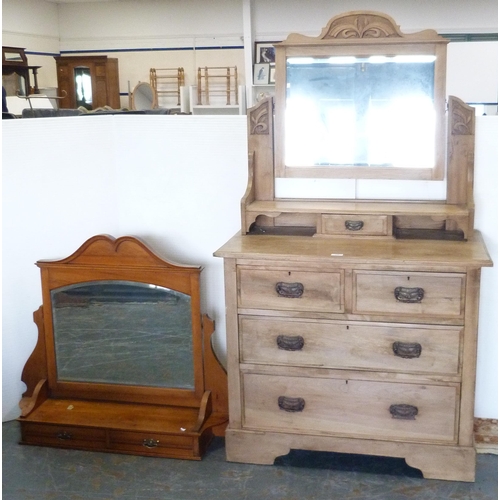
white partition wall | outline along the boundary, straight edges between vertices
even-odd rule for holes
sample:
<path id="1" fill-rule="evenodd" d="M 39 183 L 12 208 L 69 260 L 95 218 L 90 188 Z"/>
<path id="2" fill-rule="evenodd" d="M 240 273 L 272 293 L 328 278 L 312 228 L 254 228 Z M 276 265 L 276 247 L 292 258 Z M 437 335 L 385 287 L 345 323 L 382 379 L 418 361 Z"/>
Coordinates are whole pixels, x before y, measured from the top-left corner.
<path id="1" fill-rule="evenodd" d="M 202 308 L 216 323 L 216 350 L 225 359 L 225 314 L 222 260 L 212 256 L 213 252 L 240 229 L 239 203 L 246 187 L 247 175 L 246 116 L 202 117 L 176 115 L 170 116 L 110 115 L 9 120 L 3 122 L 3 316 L 3 420 L 15 419 L 19 413 L 18 403 L 25 388 L 21 380 L 21 372 L 36 343 L 37 333 L 31 314 L 41 305 L 40 272 L 34 264 L 37 260 L 62 258 L 72 254 L 88 237 L 104 233 L 114 236 L 133 235 L 143 238 L 159 253 L 181 263 L 203 265 L 202 282 Z"/>
<path id="2" fill-rule="evenodd" d="M 31 313 L 41 305 L 40 270 L 33 264 L 40 259 L 67 257 L 92 235 L 105 233 L 115 236 L 134 235 L 144 238 L 156 251 L 182 263 L 203 265 L 202 284 L 203 310 L 216 321 L 217 350 L 223 360 L 225 356 L 225 312 L 222 261 L 211 254 L 240 229 L 240 200 L 246 188 L 247 172 L 246 116 L 180 116 L 108 115 L 11 120 L 3 124 L 3 420 L 18 417 L 18 402 L 25 389 L 20 380 L 22 369 L 35 344 L 37 335 Z M 497 226 L 497 151 L 498 117 L 477 117 L 476 179 L 476 226 L 483 234 L 496 267 L 483 269 L 482 296 L 480 316 L 476 417 L 497 418 L 498 244 Z"/>

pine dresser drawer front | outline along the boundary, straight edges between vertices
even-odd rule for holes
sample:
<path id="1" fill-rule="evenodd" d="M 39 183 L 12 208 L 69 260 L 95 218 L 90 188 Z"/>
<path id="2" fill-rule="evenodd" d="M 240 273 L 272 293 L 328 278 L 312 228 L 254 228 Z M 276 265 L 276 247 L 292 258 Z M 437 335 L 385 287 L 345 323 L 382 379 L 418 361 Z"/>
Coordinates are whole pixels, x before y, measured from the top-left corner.
<path id="1" fill-rule="evenodd" d="M 238 306 L 244 308 L 306 311 L 333 312 L 343 312 L 343 275 L 342 271 L 330 272 L 303 271 L 268 269 L 259 269 L 239 267 L 239 289 Z"/>
<path id="2" fill-rule="evenodd" d="M 458 385 L 440 386 L 357 380 L 291 377 L 250 373 L 245 373 L 243 377 L 244 399 L 243 427 L 247 428 L 297 433 L 310 432 L 373 439 L 454 443 L 457 439 L 456 414 L 458 399 Z"/>
<path id="3" fill-rule="evenodd" d="M 26 444 L 32 444 L 61 447 L 93 449 L 102 449 L 106 442 L 106 431 L 103 429 L 52 424 L 48 424 L 27 422 L 21 422 L 22 442 Z"/>
<path id="4" fill-rule="evenodd" d="M 292 320 L 242 315 L 239 320 L 240 328 L 241 362 L 252 363 L 297 366 L 320 366 L 326 368 L 341 368 L 364 369 L 413 373 L 429 373 L 455 375 L 459 374 L 459 355 L 461 332 L 460 327 L 429 327 L 425 325 L 394 325 L 377 323 L 343 322 Z"/>
<path id="5" fill-rule="evenodd" d="M 353 314 L 364 314 L 368 313 L 401 316 L 401 315 L 458 318 L 463 317 L 464 311 L 465 283 L 466 274 L 452 273 L 392 272 L 363 271 L 355 271 L 353 275 L 354 298 L 353 303 Z"/>
<path id="6" fill-rule="evenodd" d="M 329 235 L 376 236 L 384 236 L 388 235 L 389 227 L 387 215 L 331 215 L 323 214 L 321 217 L 321 233 Z"/>

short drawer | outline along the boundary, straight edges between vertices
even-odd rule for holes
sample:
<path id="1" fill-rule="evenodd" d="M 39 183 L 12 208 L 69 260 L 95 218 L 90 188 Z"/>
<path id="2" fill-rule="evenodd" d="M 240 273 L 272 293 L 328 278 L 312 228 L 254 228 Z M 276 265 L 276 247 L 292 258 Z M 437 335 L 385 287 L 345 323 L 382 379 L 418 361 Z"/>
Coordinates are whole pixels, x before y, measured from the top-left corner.
<path id="1" fill-rule="evenodd" d="M 353 271 L 353 313 L 361 314 L 370 313 L 401 316 L 401 315 L 426 316 L 457 318 L 463 317 L 464 311 L 465 283 L 466 274 L 452 273 L 388 272 L 368 271 Z"/>
<path id="2" fill-rule="evenodd" d="M 193 447 L 193 438 L 188 435 L 184 436 L 145 432 L 123 431 L 109 430 L 110 449 L 119 451 L 134 452 L 142 454 L 149 454 L 161 456 L 171 456 L 175 455 L 182 456 L 191 456 Z"/>
<path id="3" fill-rule="evenodd" d="M 238 305 L 243 308 L 330 312 L 343 312 L 344 305 L 343 296 L 343 271 L 332 272 L 298 271 L 291 269 L 261 269 L 238 267 L 239 290 Z"/>
<path id="4" fill-rule="evenodd" d="M 102 449 L 106 441 L 106 433 L 104 429 L 90 428 L 86 428 L 75 426 L 65 426 L 27 422 L 21 422 L 22 442 L 26 444 L 32 444 L 62 447 L 73 447 L 89 449 Z"/>
<path id="5" fill-rule="evenodd" d="M 323 214 L 321 217 L 321 233 L 329 235 L 355 235 L 378 236 L 384 236 L 388 235 L 390 231 L 389 224 L 389 220 L 387 215 L 362 215 L 358 214 L 352 215 L 333 215 Z"/>
<path id="6" fill-rule="evenodd" d="M 266 318 L 242 315 L 239 319 L 241 355 L 241 363 L 271 364 L 295 366 L 319 366 L 327 368 L 346 368 L 404 372 L 409 373 L 428 373 L 454 375 L 459 373 L 459 358 L 461 334 L 462 330 L 458 327 L 446 327 L 422 325 L 397 325 L 374 323 L 325 321 L 321 320 L 291 320 L 280 318 Z"/>
<path id="7" fill-rule="evenodd" d="M 447 386 L 428 385 L 343 379 L 305 378 L 248 373 L 243 374 L 244 395 L 244 427 L 253 429 L 303 433 L 308 432 L 386 440 L 421 441 L 454 443 L 457 438 L 456 421 L 459 388 L 458 384 Z"/>

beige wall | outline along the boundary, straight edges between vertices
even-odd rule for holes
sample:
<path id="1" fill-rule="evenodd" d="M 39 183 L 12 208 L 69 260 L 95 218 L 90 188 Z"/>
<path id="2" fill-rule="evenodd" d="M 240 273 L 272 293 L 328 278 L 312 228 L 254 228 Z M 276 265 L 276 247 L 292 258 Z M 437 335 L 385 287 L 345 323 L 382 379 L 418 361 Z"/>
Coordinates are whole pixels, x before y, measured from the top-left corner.
<path id="1" fill-rule="evenodd" d="M 29 54 L 29 63 L 39 65 L 39 87 L 56 87 L 57 81 L 53 56 L 60 52 L 77 51 L 82 53 L 103 54 L 118 58 L 122 106 L 128 105 L 127 90 L 139 81 L 148 81 L 150 67 L 184 67 L 187 85 L 196 84 L 196 68 L 206 66 L 238 66 L 240 85 L 246 85 L 251 96 L 251 58 L 244 55 L 252 49 L 254 41 L 283 40 L 291 31 L 316 36 L 331 17 L 350 10 L 376 10 L 391 15 L 405 33 L 430 28 L 442 33 L 476 33 L 497 32 L 497 2 L 493 0 L 479 0 L 472 2 L 465 0 L 422 0 L 415 9 L 408 6 L 414 4 L 395 0 L 379 0 L 375 5 L 369 0 L 313 0 L 306 2 L 295 0 L 213 0 L 208 3 L 203 0 L 172 0 L 160 2 L 154 0 L 57 4 L 43 0 L 3 0 L 3 45 L 24 46 Z M 497 77 L 497 42 L 479 43 L 450 44 L 450 60 L 448 66 L 450 93 L 468 100 L 477 101 L 496 101 Z"/>
<path id="2" fill-rule="evenodd" d="M 267 39 L 275 34 L 285 36 L 291 32 L 298 32 L 312 36 L 318 36 L 321 29 L 331 17 L 350 11 L 365 10 L 382 12 L 393 17 L 403 32 L 412 32 L 431 28 L 441 33 L 474 32 L 498 32 L 498 4 L 496 0 L 477 0 L 473 2 L 466 0 L 426 0 L 412 1 L 390 0 L 311 0 L 307 2 L 296 0 L 252 0 L 255 31 L 257 39 Z"/>

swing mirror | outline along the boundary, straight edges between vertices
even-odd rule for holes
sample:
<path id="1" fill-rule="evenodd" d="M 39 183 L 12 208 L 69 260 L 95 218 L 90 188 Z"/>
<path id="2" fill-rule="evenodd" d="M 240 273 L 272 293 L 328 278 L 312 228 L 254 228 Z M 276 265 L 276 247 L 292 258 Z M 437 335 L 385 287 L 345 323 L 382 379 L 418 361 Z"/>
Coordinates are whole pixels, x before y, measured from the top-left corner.
<path id="1" fill-rule="evenodd" d="M 388 17 L 373 13 L 342 20 L 342 25 L 333 18 L 318 39 L 293 34 L 276 47 L 276 112 L 277 134 L 276 161 L 278 177 L 308 177 L 410 179 L 442 179 L 444 175 L 445 99 L 445 40 L 432 31 L 409 36 L 403 35 Z"/>

